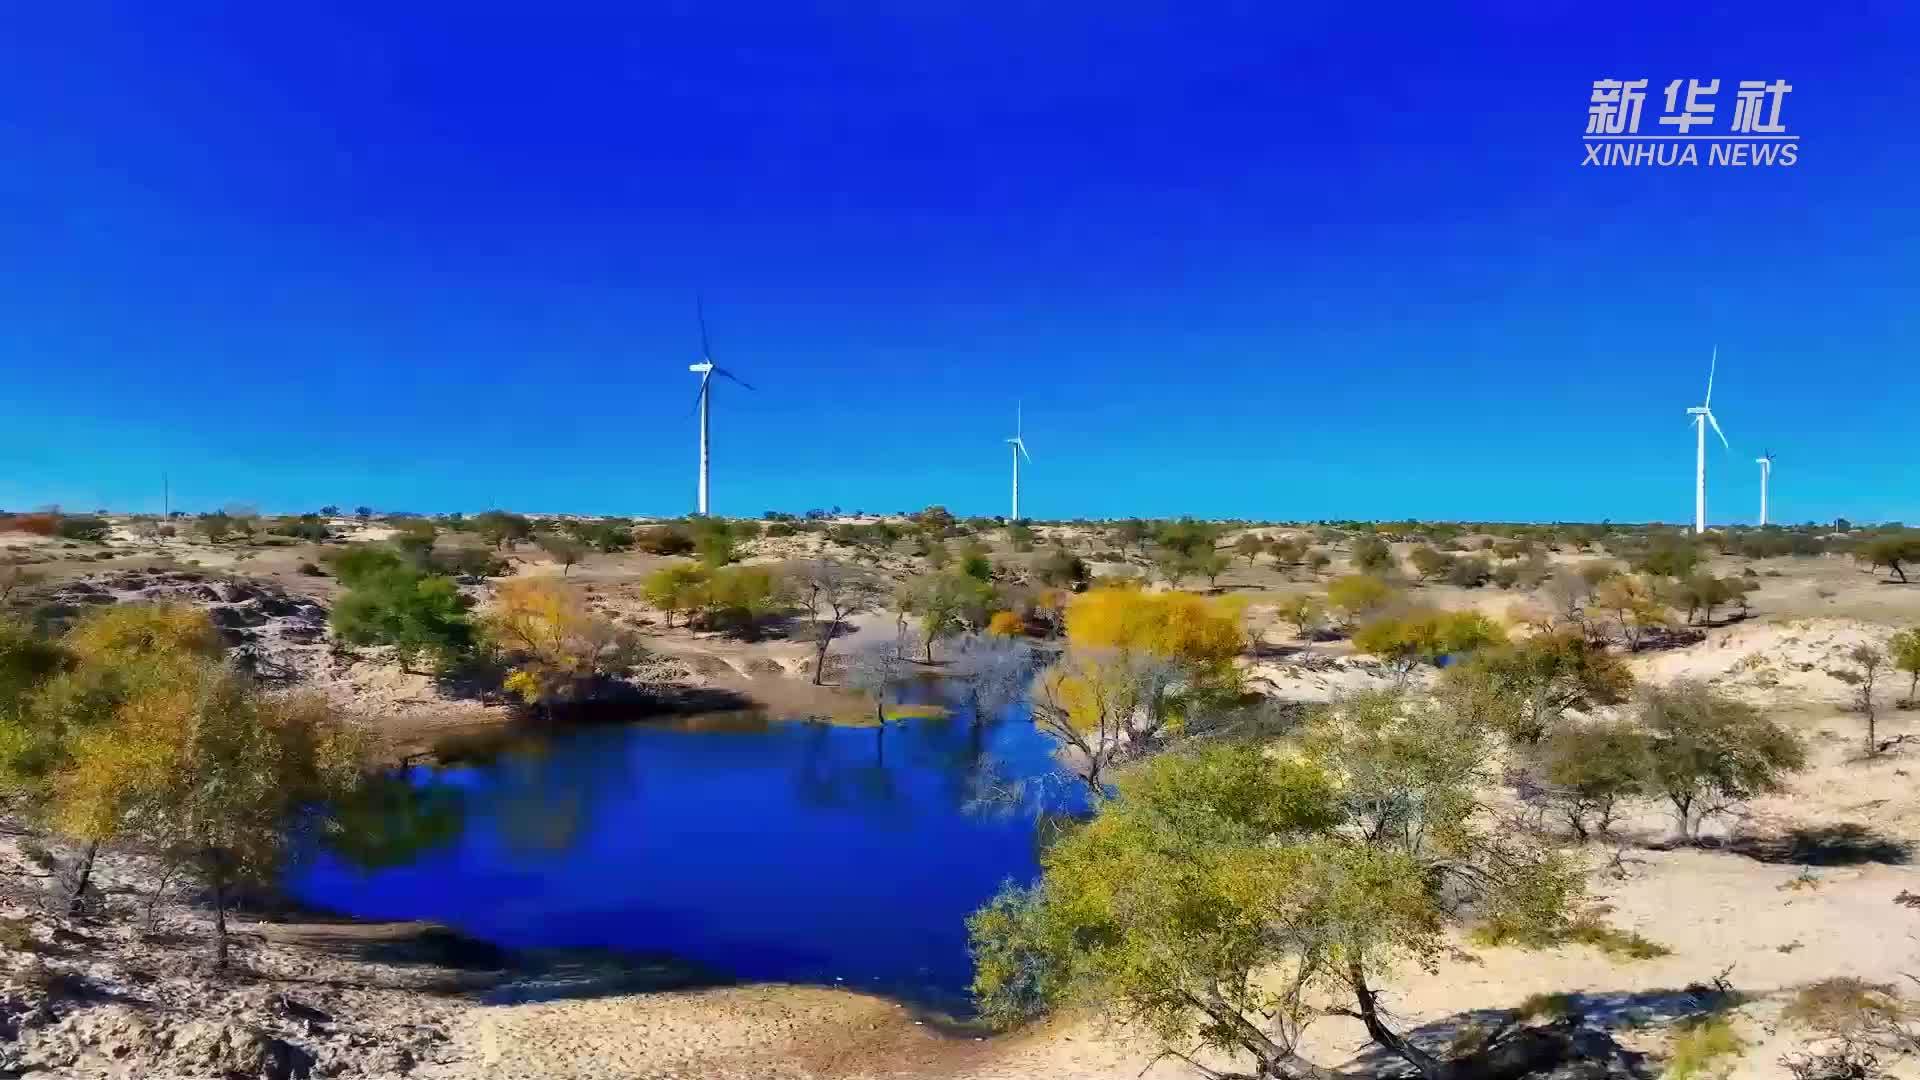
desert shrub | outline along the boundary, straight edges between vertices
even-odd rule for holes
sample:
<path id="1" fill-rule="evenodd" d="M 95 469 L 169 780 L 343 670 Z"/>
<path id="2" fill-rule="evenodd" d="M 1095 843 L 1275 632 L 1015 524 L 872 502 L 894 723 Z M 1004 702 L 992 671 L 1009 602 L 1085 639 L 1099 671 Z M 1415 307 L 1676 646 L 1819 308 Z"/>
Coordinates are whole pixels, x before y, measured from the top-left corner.
<path id="1" fill-rule="evenodd" d="M 1694 1080 L 1698 1077 L 1715 1074 L 1718 1070 L 1716 1064 L 1720 1059 L 1739 1055 L 1747 1044 L 1734 1032 L 1730 1019 L 1722 1014 L 1712 1014 L 1683 1022 L 1679 1025 L 1670 1047 L 1663 1080 Z"/>
<path id="2" fill-rule="evenodd" d="M 1655 588 L 1639 577 L 1615 576 L 1604 581 L 1596 588 L 1591 607 L 1611 620 L 1618 633 L 1618 638 L 1630 651 L 1637 650 L 1648 636 L 1671 626 L 1671 620 L 1665 603 Z"/>
<path id="3" fill-rule="evenodd" d="M 402 666 L 410 667 L 423 659 L 439 669 L 450 666 L 469 653 L 474 642 L 473 626 L 468 614 L 471 602 L 449 577 L 425 573 L 397 561 L 379 566 L 372 557 L 357 561 L 335 561 L 336 576 L 350 587 L 330 612 L 330 624 L 337 640 L 354 645 L 392 645 Z"/>
<path id="4" fill-rule="evenodd" d="M 1496 915 L 1474 927 L 1468 938 L 1476 944 L 1491 947 L 1550 948 L 1570 944 L 1586 945 L 1618 959 L 1645 960 L 1671 955 L 1672 950 L 1635 932 L 1613 926 L 1605 920 L 1611 909 L 1601 904 L 1586 904 L 1561 922 L 1544 923 Z"/>
<path id="5" fill-rule="evenodd" d="M 297 568 L 297 572 L 304 576 L 321 577 L 325 576 L 325 572 L 317 563 L 310 561 L 306 561 L 299 564 Z"/>
<path id="6" fill-rule="evenodd" d="M 1902 999 L 1895 987 L 1848 976 L 1826 978 L 1801 988 L 1782 1011 L 1782 1020 L 1807 1031 L 1822 1044 L 1818 1049 L 1788 1056 L 1781 1061 L 1798 1080 L 1864 1080 L 1892 1075 L 1882 1065 L 1882 1057 L 1920 1052 L 1920 1011 Z"/>
<path id="7" fill-rule="evenodd" d="M 1446 583 L 1464 588 L 1476 588 L 1484 586 L 1492 577 L 1492 570 L 1487 560 L 1477 556 L 1451 558 L 1445 571 Z"/>
<path id="8" fill-rule="evenodd" d="M 658 568 L 647 575 L 642 582 L 642 593 L 648 604 L 665 614 L 667 627 L 671 628 L 674 612 L 690 612 L 705 606 L 705 597 L 710 578 L 710 571 L 700 563 L 676 562 Z"/>
<path id="9" fill-rule="evenodd" d="M 1360 627 L 1352 638 L 1356 650 L 1383 658 L 1404 673 L 1420 662 L 1437 663 L 1443 658 L 1471 653 L 1485 646 L 1506 641 L 1504 632 L 1484 615 L 1473 611 L 1444 612 L 1427 609 L 1416 609 L 1399 614 L 1377 618 Z"/>
<path id="10" fill-rule="evenodd" d="M 794 536 L 798 531 L 793 524 L 783 521 L 774 521 L 765 526 L 764 535 L 769 538 L 777 538 Z"/>
<path id="11" fill-rule="evenodd" d="M 55 534 L 66 539 L 94 542 L 101 542 L 107 539 L 110 529 L 108 522 L 100 517 L 89 515 L 62 516 L 55 526 Z"/>
<path id="12" fill-rule="evenodd" d="M 1383 574 L 1393 569 L 1394 561 L 1390 548 L 1386 541 L 1374 536 L 1361 536 L 1353 541 L 1350 551 L 1350 560 L 1356 571 L 1365 574 Z"/>
<path id="13" fill-rule="evenodd" d="M 553 533 L 545 533 L 538 536 L 537 543 L 544 554 L 563 567 L 563 574 L 570 574 L 571 567 L 582 559 L 588 550 L 588 546 L 577 539 Z"/>
<path id="14" fill-rule="evenodd" d="M 306 515 L 299 518 L 280 521 L 270 528 L 270 533 L 311 542 L 324 542 L 332 537 L 331 531 L 318 515 Z"/>
<path id="15" fill-rule="evenodd" d="M 1228 598 L 1211 599 L 1180 592 L 1150 593 L 1123 587 L 1097 588 L 1075 597 L 1065 611 L 1068 643 L 1080 649 L 1134 651 L 1172 658 L 1190 667 L 1195 677 L 1208 682 L 1236 684 L 1234 661 L 1245 648 L 1244 603 Z"/>
<path id="16" fill-rule="evenodd" d="M 523 515 L 497 509 L 485 511 L 474 516 L 471 523 L 473 530 L 496 548 L 510 548 L 520 542 L 533 539 L 533 523 Z"/>
<path id="17" fill-rule="evenodd" d="M 1638 572 L 1673 578 L 1685 578 L 1693 574 L 1702 557 L 1701 545 L 1693 539 L 1670 535 L 1664 535 L 1655 538 L 1647 547 L 1633 555 L 1629 560 L 1631 568 Z"/>
<path id="18" fill-rule="evenodd" d="M 1024 633 L 1025 621 L 1014 611 L 998 611 L 990 617 L 986 630 L 987 634 L 1006 637 L 1018 636 Z"/>
<path id="19" fill-rule="evenodd" d="M 733 566 L 712 570 L 702 597 L 705 617 L 710 625 L 731 630 L 751 640 L 758 638 L 764 618 L 788 606 L 791 599 L 785 578 L 768 566 Z"/>
<path id="20" fill-rule="evenodd" d="M 1084 587 L 1090 576 L 1090 571 L 1083 560 L 1060 547 L 1053 547 L 1033 562 L 1033 577 L 1044 585 L 1077 589 Z"/>
<path id="21" fill-rule="evenodd" d="M 1442 576 L 1450 570 L 1455 560 L 1438 550 L 1428 545 L 1419 545 L 1412 549 L 1408 559 L 1421 581 L 1429 581 Z"/>
<path id="22" fill-rule="evenodd" d="M 463 546 L 434 551 L 427 564 L 431 571 L 459 578 L 488 578 L 504 576 L 511 572 L 511 563 L 490 548 Z"/>
<path id="23" fill-rule="evenodd" d="M 737 541 L 730 531 L 723 527 L 698 530 L 695 539 L 695 549 L 703 563 L 709 567 L 717 569 L 733 563 L 737 557 Z"/>
<path id="24" fill-rule="evenodd" d="M 1385 607 L 1397 593 L 1384 579 L 1366 574 L 1356 574 L 1336 578 L 1327 586 L 1326 605 L 1348 626 Z"/>
<path id="25" fill-rule="evenodd" d="M 56 536 L 62 517 L 55 513 L 31 513 L 11 516 L 0 522 L 0 527 L 8 531 L 48 537 Z"/>
<path id="26" fill-rule="evenodd" d="M 691 554 L 695 549 L 695 541 L 691 531 L 680 525 L 662 525 L 638 530 L 634 534 L 634 546 L 640 551 L 654 555 L 669 556 Z"/>
<path id="27" fill-rule="evenodd" d="M 1282 599 L 1276 605 L 1276 616 L 1294 626 L 1297 635 L 1303 639 L 1309 638 L 1325 622 L 1326 610 L 1324 603 L 1316 597 L 1308 594 L 1299 594 Z"/>
<path id="28" fill-rule="evenodd" d="M 1901 703 L 1905 707 L 1920 707 L 1920 626 L 1895 633 L 1888 642 L 1887 652 L 1894 669 L 1909 674 L 1909 686 L 1906 699 Z"/>
<path id="29" fill-rule="evenodd" d="M 1322 571 L 1331 564 L 1331 556 L 1323 550 L 1315 549 L 1308 552 L 1305 558 L 1305 563 L 1309 569 L 1315 572 Z"/>

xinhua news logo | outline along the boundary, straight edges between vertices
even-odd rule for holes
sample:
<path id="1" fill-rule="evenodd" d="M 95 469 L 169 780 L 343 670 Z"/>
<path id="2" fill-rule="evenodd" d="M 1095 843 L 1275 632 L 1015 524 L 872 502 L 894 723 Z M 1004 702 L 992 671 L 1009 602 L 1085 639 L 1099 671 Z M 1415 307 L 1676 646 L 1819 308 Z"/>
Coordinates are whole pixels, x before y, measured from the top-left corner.
<path id="1" fill-rule="evenodd" d="M 1598 79 L 1593 82 L 1584 141 L 1584 167 L 1656 167 L 1695 166 L 1790 167 L 1797 164 L 1799 135 L 1790 133 L 1783 119 L 1783 105 L 1794 87 L 1782 79 L 1738 81 L 1729 113 L 1718 113 L 1721 80 L 1675 79 L 1665 85 L 1661 112 L 1644 134 L 1640 126 L 1650 80 Z M 1720 116 L 1729 117 L 1724 125 L 1717 122 Z"/>

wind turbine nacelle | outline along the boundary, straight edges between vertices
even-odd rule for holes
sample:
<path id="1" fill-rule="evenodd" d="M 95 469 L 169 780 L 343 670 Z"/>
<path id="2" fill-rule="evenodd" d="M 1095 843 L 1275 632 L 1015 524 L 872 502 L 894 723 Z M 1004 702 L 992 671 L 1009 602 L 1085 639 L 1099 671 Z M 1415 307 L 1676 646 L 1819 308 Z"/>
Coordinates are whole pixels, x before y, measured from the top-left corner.
<path id="1" fill-rule="evenodd" d="M 714 369 L 714 365 L 710 362 L 694 363 L 689 366 L 689 372 L 706 374 Z"/>

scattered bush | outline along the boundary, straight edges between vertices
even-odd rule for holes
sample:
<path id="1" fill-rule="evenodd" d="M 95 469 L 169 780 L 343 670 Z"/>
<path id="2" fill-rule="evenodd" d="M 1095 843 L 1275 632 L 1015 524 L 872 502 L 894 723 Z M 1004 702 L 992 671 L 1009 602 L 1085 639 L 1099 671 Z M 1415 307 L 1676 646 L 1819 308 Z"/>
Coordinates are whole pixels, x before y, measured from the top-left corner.
<path id="1" fill-rule="evenodd" d="M 1671 1044 L 1663 1080 L 1690 1080 L 1714 1073 L 1718 1059 L 1740 1055 L 1746 1044 L 1734 1031 L 1728 1016 L 1713 1014 L 1701 1018 L 1682 1022 Z"/>
<path id="2" fill-rule="evenodd" d="M 639 530 L 634 533 L 634 546 L 639 550 L 652 555 L 669 556 L 690 554 L 695 550 L 695 541 L 690 531 L 680 525 L 662 525 Z"/>
<path id="3" fill-rule="evenodd" d="M 8 531 L 48 537 L 56 536 L 62 518 L 56 513 L 34 513 L 30 514 L 13 515 L 0 522 L 0 527 Z"/>
<path id="4" fill-rule="evenodd" d="M 108 522 L 100 517 L 88 515 L 61 516 L 56 525 L 54 533 L 62 538 L 90 542 L 102 542 L 107 539 L 110 529 Z"/>

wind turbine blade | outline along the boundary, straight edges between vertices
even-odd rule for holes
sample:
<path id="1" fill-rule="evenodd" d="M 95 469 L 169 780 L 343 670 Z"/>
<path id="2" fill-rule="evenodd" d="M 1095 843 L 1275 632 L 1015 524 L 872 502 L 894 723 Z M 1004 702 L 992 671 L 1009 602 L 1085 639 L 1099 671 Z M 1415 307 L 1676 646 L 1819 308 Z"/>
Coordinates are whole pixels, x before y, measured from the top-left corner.
<path id="1" fill-rule="evenodd" d="M 711 372 L 703 373 L 703 377 L 692 408 L 690 410 L 690 415 L 697 411 L 708 390 L 708 383 L 711 377 Z"/>
<path id="2" fill-rule="evenodd" d="M 715 367 L 715 373 L 731 380 L 751 391 L 757 391 L 755 387 L 736 376 L 728 370 Z"/>
<path id="3" fill-rule="evenodd" d="M 1730 451 L 1730 445 L 1712 413 L 1709 411 L 1703 414 L 1708 422 L 1711 424 L 1716 433 L 1721 439 L 1725 448 Z"/>
<path id="4" fill-rule="evenodd" d="M 712 360 L 707 326 L 704 316 L 704 299 L 702 294 L 696 293 L 697 316 L 699 325 L 701 341 L 702 360 L 708 362 Z"/>
<path id="5" fill-rule="evenodd" d="M 1016 408 L 1016 438 L 1021 437 L 1023 430 L 1023 401 L 1017 401 Z"/>
<path id="6" fill-rule="evenodd" d="M 1018 449 L 1022 456 L 1026 458 L 1031 463 L 1032 459 L 1025 446 L 1023 439 L 1017 437 L 1013 443 Z"/>
<path id="7" fill-rule="evenodd" d="M 1706 396 L 1703 406 L 1710 407 L 1711 394 L 1714 378 L 1715 371 L 1717 367 L 1717 344 L 1713 349 L 1712 356 L 1710 360 L 1710 368 L 1709 381 L 1707 385 Z"/>

